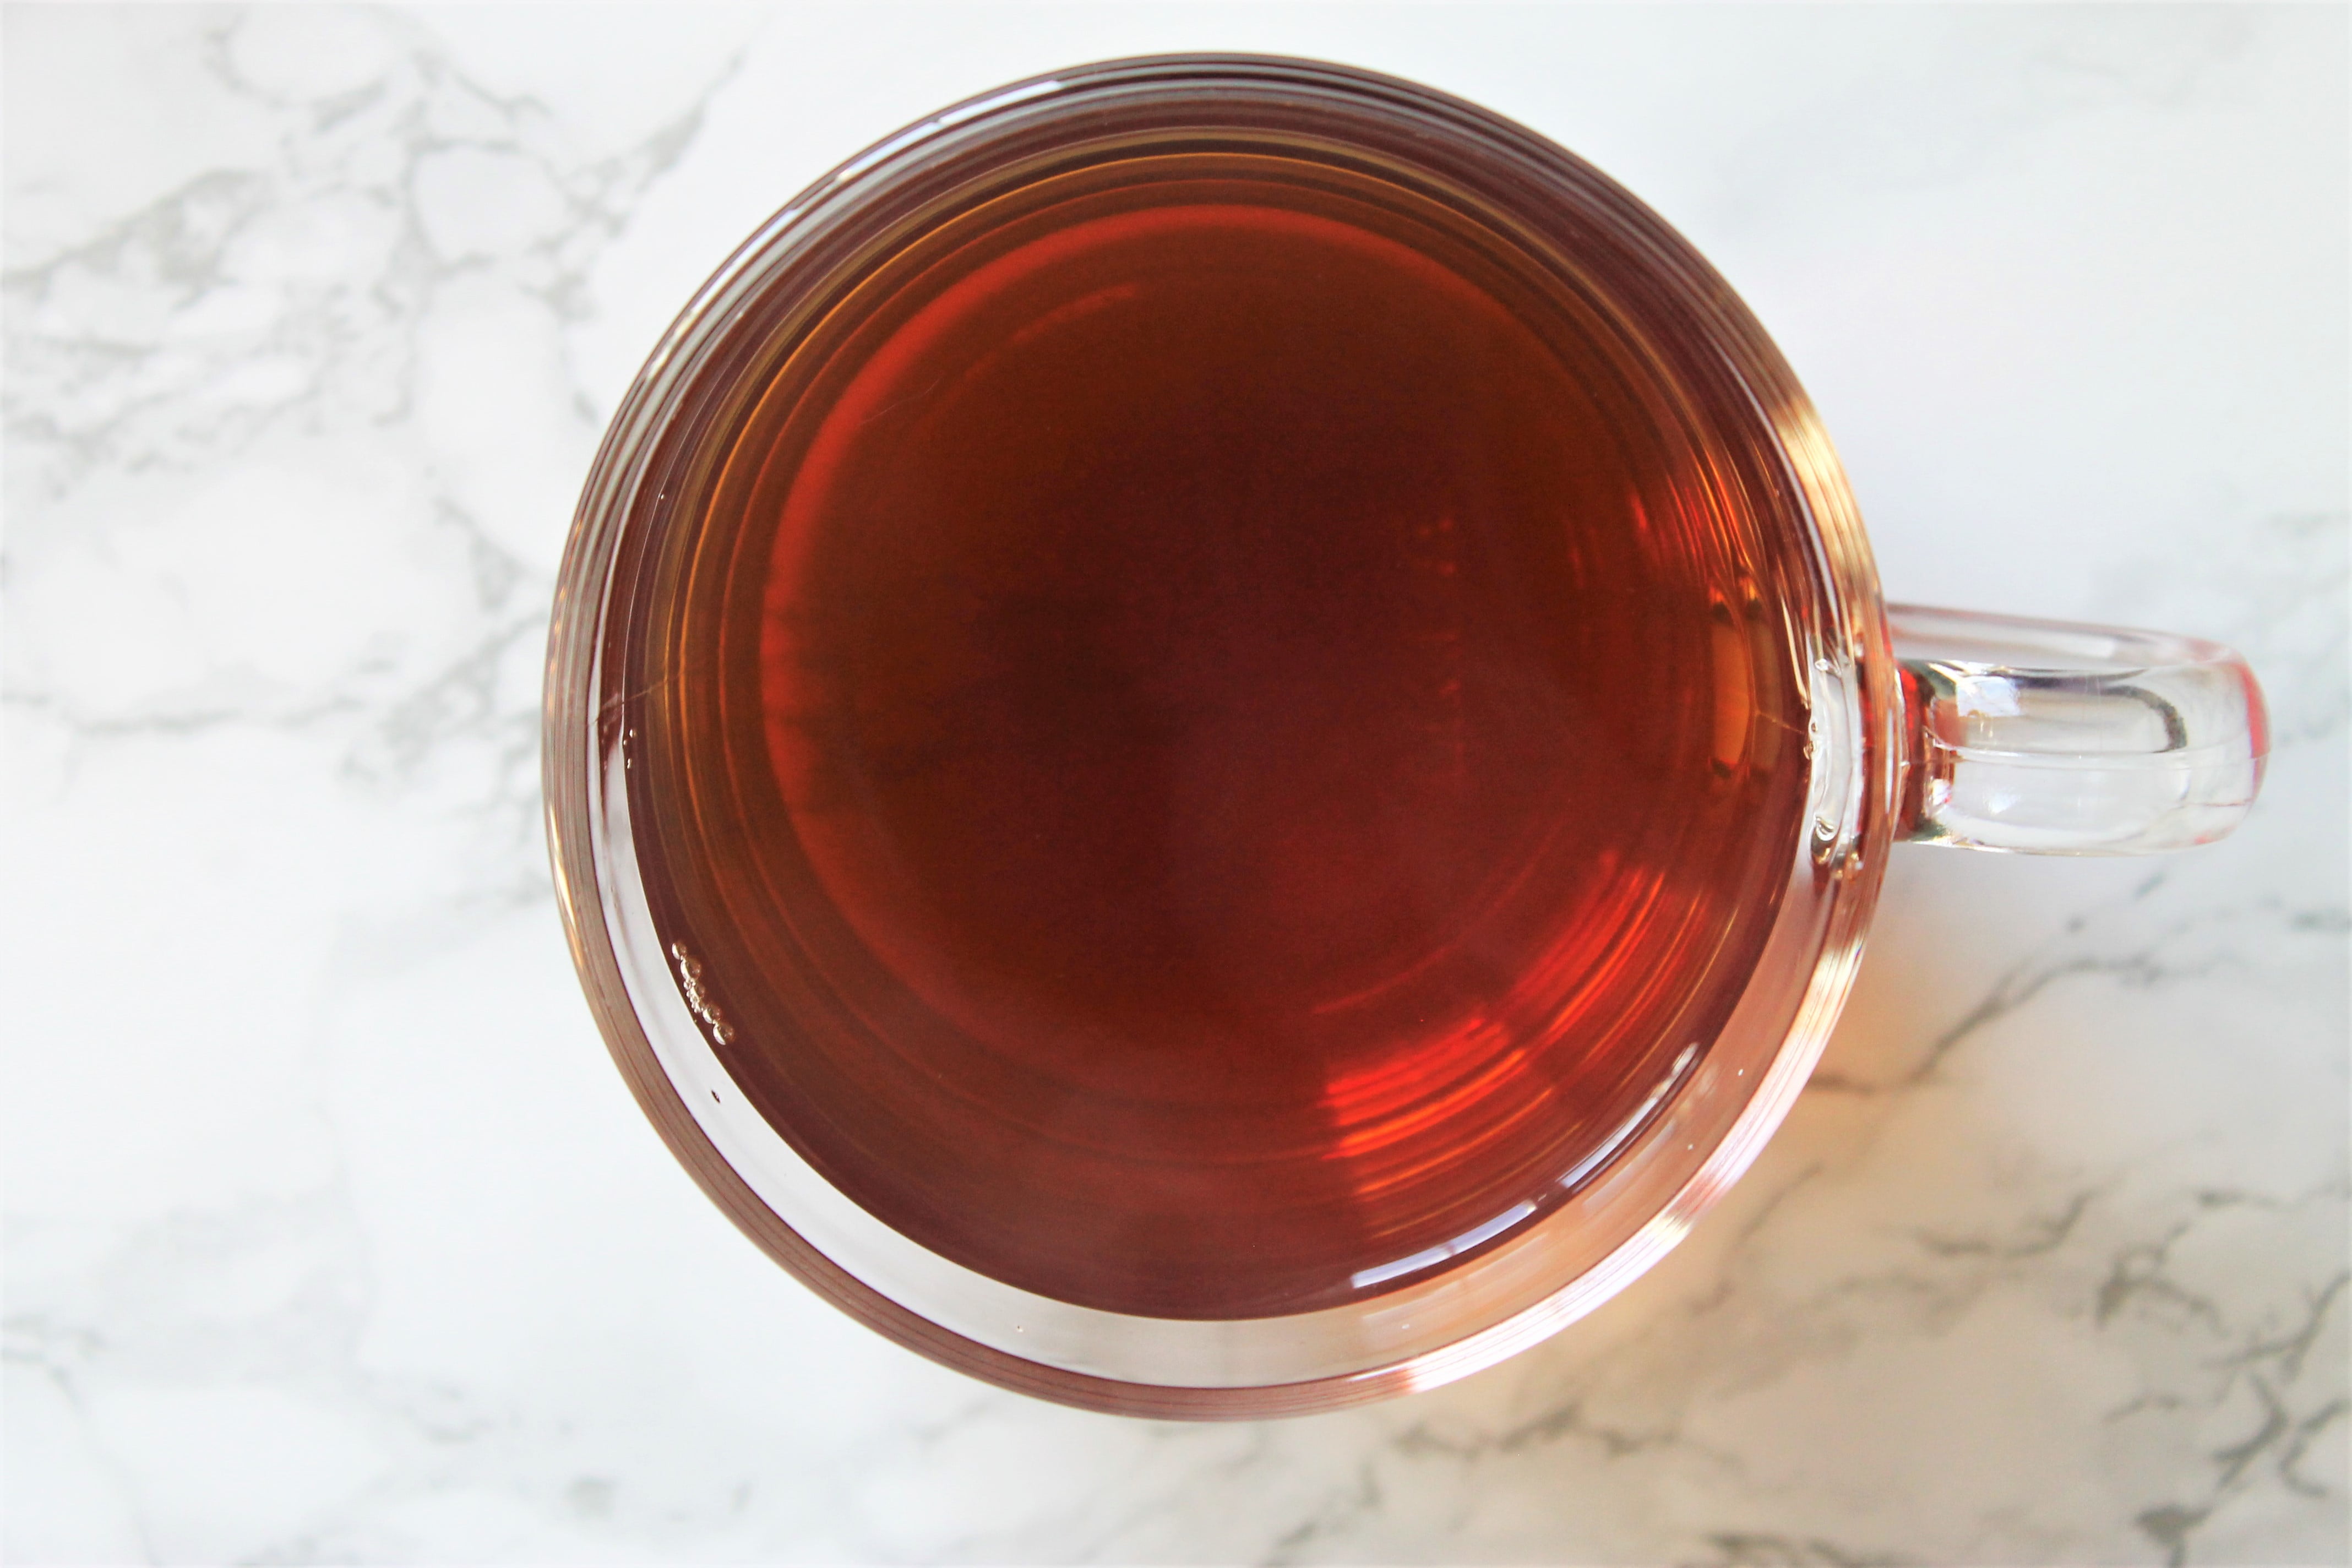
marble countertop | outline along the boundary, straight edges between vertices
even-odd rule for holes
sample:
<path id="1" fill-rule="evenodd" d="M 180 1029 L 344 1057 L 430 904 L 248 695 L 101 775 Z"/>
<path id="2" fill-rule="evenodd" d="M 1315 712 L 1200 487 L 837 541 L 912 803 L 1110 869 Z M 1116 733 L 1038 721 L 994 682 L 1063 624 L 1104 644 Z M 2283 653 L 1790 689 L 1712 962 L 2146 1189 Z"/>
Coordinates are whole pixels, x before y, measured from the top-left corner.
<path id="1" fill-rule="evenodd" d="M 973 6 L 791 9 L 10 7 L 6 14 L 6 922 L 5 1555 L 14 1563 L 396 1561 L 1581 1562 L 1738 1564 L 2343 1562 L 2347 1542 L 2347 13 L 2340 8 Z M 1519 117 L 1602 165 L 1679 225 L 1748 297 L 1813 392 L 1849 465 L 1895 597 L 2154 626 L 2234 642 L 2268 683 L 2278 743 L 2265 801 L 2233 841 L 2172 859 L 2043 862 L 1915 849 L 1898 857 L 1857 994 L 1812 1088 L 1747 1181 L 1654 1273 L 1544 1348 L 1445 1390 L 1286 1424 L 1187 1427 L 1088 1416 L 991 1390 L 916 1360 L 827 1310 L 738 1237 L 662 1151 L 598 1045 L 555 920 L 537 810 L 538 683 L 551 575 L 601 425 L 667 318 L 743 233 L 830 163 L 943 102 L 1069 60 L 1190 47 L 1318 54 L 1421 78 Z"/>

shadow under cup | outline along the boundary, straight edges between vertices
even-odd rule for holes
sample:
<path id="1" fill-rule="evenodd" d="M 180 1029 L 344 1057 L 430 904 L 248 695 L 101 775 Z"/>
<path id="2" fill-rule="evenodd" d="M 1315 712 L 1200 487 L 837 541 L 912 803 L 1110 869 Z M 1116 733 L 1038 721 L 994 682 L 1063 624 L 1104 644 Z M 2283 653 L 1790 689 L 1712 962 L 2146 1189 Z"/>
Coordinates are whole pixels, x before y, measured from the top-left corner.
<path id="1" fill-rule="evenodd" d="M 608 1039 L 664 1135 L 737 1220 L 818 1289 L 905 1342 L 992 1379 L 1080 1404 L 1172 1414 L 1247 1413 L 1345 1402 L 1467 1370 L 1576 1315 L 1636 1273 L 1753 1153 L 1820 1048 L 1887 829 L 1864 773 L 1885 637 L 1848 500 L 1788 374 L 1724 286 L 1655 218 L 1581 163 L 1483 111 L 1383 79 L 1287 62 L 1190 60 L 1094 67 L 940 115 L 788 208 L 690 306 L 622 412 L 583 503 L 551 664 L 551 816 L 575 943 Z"/>

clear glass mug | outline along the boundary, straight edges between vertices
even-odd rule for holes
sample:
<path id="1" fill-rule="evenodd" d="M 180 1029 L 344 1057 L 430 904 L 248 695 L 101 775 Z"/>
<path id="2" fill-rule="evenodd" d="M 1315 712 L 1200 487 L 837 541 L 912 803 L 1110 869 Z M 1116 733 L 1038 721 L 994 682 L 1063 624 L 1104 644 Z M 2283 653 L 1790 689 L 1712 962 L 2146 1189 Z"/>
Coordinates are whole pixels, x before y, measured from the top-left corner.
<path id="1" fill-rule="evenodd" d="M 1174 57 L 1097 64 L 1018 84 L 948 109 L 849 161 L 781 211 L 724 265 L 673 324 L 617 413 L 584 489 L 558 589 L 549 655 L 543 781 L 556 887 L 577 967 L 605 1041 L 648 1118 L 704 1190 L 759 1246 L 824 1299 L 904 1346 L 992 1384 L 1086 1408 L 1160 1417 L 1248 1417 L 1322 1410 L 1435 1385 L 1497 1362 L 1590 1312 L 1661 1258 L 1755 1158 L 1809 1076 L 1848 991 L 1891 846 L 1901 841 L 2053 854 L 2133 854 L 2203 844 L 2230 832 L 2255 798 L 2266 747 L 2264 710 L 2251 671 L 2226 647 L 2151 634 L 1884 605 L 1853 496 L 1803 393 L 1751 315 L 1690 247 L 1633 197 L 1559 148 L 1483 110 L 1415 85 L 1328 64 L 1240 57 Z M 1437 202 L 1582 301 L 1668 414 L 1699 432 L 1685 458 L 1748 499 L 1767 587 L 1748 616 L 1764 633 L 1718 654 L 1745 675 L 1756 659 L 1783 660 L 1805 721 L 1775 766 L 1804 774 L 1784 873 L 1728 1006 L 1706 1039 L 1691 1039 L 1616 1127 L 1547 1188 L 1548 1196 L 1381 1271 L 1354 1298 L 1302 1310 L 1221 1317 L 1108 1310 L 1024 1289 L 928 1246 L 846 1194 L 758 1108 L 723 1059 L 738 1035 L 675 914 L 648 895 L 643 823 L 664 808 L 633 750 L 667 683 L 644 662 L 678 589 L 661 565 L 704 523 L 713 458 L 761 396 L 787 383 L 856 285 L 957 219 L 1050 181 L 1207 149 L 1269 153 Z"/>

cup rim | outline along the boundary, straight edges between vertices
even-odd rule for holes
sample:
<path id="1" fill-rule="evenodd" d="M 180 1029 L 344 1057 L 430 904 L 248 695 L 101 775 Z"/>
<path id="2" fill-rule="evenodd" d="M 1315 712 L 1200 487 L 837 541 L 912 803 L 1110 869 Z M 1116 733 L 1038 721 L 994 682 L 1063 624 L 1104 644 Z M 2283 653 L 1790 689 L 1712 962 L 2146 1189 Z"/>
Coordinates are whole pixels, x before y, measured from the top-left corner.
<path id="1" fill-rule="evenodd" d="M 765 1252 L 833 1304 L 908 1348 L 995 1384 L 1085 1408 L 1157 1416 L 1262 1416 L 1333 1408 L 1451 1381 L 1518 1352 L 1599 1306 L 1664 1256 L 1756 1156 L 1804 1084 L 1844 1001 L 1894 832 L 1899 701 L 1877 581 L 1849 487 L 1809 402 L 1759 325 L 1693 247 L 1630 195 L 1548 140 L 1485 109 L 1409 81 L 1321 62 L 1244 55 L 1165 55 L 1087 65 L 1033 77 L 953 104 L 847 160 L 779 211 L 730 256 L 667 331 L 616 412 L 585 484 L 561 573 L 550 632 L 542 764 L 551 861 L 566 935 L 601 1033 L 642 1109 L 698 1184 Z M 1681 1136 L 1683 1109 L 1713 1097 L 1720 1112 L 1738 1090 L 1700 1080 L 1746 1059 L 1750 1085 L 1695 1159 L 1643 1176 L 1664 1195 L 1603 1257 L 1539 1289 L 1515 1275 L 1466 1307 L 1444 1300 L 1480 1269 L 1541 1273 L 1578 1210 L 1565 1207 L 1503 1247 L 1421 1286 L 1291 1319 L 1222 1320 L 1226 1330 L 1362 1313 L 1366 1304 L 1462 1328 L 1423 1332 L 1341 1365 L 1238 1352 L 1229 1344 L 1183 1352 L 1226 1364 L 1224 1383 L 1153 1377 L 1150 1355 L 1103 1357 L 1099 1336 L 1073 1353 L 1029 1321 L 949 1324 L 938 1304 L 910 1305 L 905 1272 L 838 1252 L 878 1246 L 872 1230 L 947 1265 L 833 1192 L 733 1087 L 685 996 L 646 906 L 627 831 L 627 693 L 614 689 L 610 642 L 629 612 L 613 590 L 655 519 L 645 504 L 657 449 L 693 423 L 689 392 L 754 295 L 889 203 L 896 180 L 947 148 L 1034 127 L 1084 104 L 1202 89 L 1228 94 L 1336 95 L 1489 143 L 1555 182 L 1547 194 L 1621 225 L 1739 381 L 1807 527 L 1811 601 L 1787 609 L 1811 709 L 1809 816 L 1779 916 L 1734 1019 L 1695 1068 L 1661 1085 L 1654 1121 L 1631 1133 L 1598 1187 L 1639 1152 Z M 1045 1302 L 992 1281 L 992 1310 L 1056 1321 L 1055 1309 L 1139 1325 L 1173 1323 Z M 1721 1040 L 1744 1029 L 1749 1048 L 1717 1063 Z"/>

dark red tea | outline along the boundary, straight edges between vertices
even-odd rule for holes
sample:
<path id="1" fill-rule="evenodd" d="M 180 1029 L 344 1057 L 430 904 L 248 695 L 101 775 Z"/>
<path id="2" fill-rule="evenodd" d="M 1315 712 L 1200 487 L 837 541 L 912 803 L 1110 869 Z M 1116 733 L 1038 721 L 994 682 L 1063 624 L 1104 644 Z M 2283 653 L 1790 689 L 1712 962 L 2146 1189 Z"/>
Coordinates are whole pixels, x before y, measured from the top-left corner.
<path id="1" fill-rule="evenodd" d="M 906 1236 L 995 1279 L 1065 1301 L 1153 1317 L 1236 1318 L 1303 1311 L 1423 1281 L 1560 1203 L 1663 1099 L 1720 1027 L 1771 922 L 1802 818 L 1804 709 L 1747 525 L 1709 467 L 1706 431 L 1570 278 L 1431 197 L 1312 160 L 1223 152 L 1100 163 L 942 221 L 866 269 L 721 429 L 643 587 L 656 629 L 630 657 L 643 690 L 629 797 L 652 906 L 729 1069 L 768 1121 L 840 1189 Z"/>

